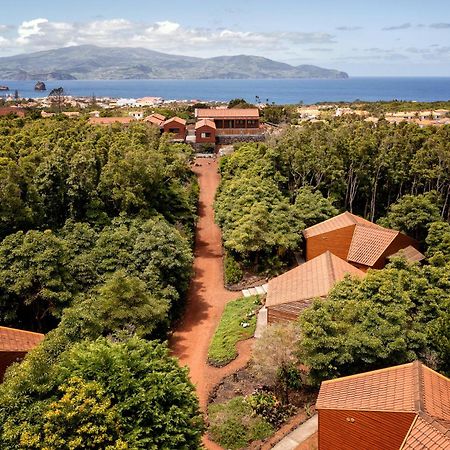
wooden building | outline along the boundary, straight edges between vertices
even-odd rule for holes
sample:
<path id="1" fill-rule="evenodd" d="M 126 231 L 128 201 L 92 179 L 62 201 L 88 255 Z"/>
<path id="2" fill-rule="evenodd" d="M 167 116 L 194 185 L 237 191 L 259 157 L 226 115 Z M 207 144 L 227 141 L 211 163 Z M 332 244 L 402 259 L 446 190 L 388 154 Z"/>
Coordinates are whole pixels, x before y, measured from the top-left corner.
<path id="1" fill-rule="evenodd" d="M 201 119 L 196 122 L 195 127 L 195 143 L 210 143 L 214 144 L 216 141 L 216 127 L 215 122 L 209 119 Z"/>
<path id="2" fill-rule="evenodd" d="M 303 230 L 306 243 L 306 260 L 311 260 L 326 251 L 331 251 L 332 253 L 364 271 L 370 268 L 380 269 L 384 267 L 388 257 L 410 246 L 418 250 L 419 245 L 417 241 L 398 231 L 385 228 L 348 212 L 346 212 Z"/>
<path id="3" fill-rule="evenodd" d="M 296 320 L 301 312 L 310 305 L 315 298 L 325 298 L 333 286 L 347 275 L 361 277 L 365 276 L 364 272 L 328 251 L 326 251 L 315 258 L 269 281 L 266 302 L 268 323 Z"/>
<path id="4" fill-rule="evenodd" d="M 162 123 L 166 120 L 165 116 L 162 115 L 157 113 L 153 113 L 145 118 L 144 121 L 159 127 L 161 127 Z"/>
<path id="5" fill-rule="evenodd" d="M 450 380 L 419 362 L 420 361 L 323 382 L 320 391 L 316 405 L 318 412 L 318 430 L 319 450 L 443 450 L 450 449 Z"/>
<path id="6" fill-rule="evenodd" d="M 18 117 L 25 117 L 25 109 L 19 107 L 9 106 L 3 106 L 5 107 L 0 107 L 0 116 L 6 116 L 10 115 Z"/>
<path id="7" fill-rule="evenodd" d="M 90 118 L 89 119 L 89 123 L 93 125 L 102 125 L 106 126 L 108 125 L 112 125 L 116 123 L 128 125 L 136 120 L 132 117 L 92 117 Z"/>
<path id="8" fill-rule="evenodd" d="M 173 140 L 184 141 L 187 134 L 186 124 L 186 120 L 178 117 L 173 117 L 168 119 L 161 123 L 161 125 L 163 132 L 173 134 Z"/>
<path id="9" fill-rule="evenodd" d="M 38 345 L 44 338 L 43 334 L 5 327 L 0 327 L 0 381 L 2 381 L 6 370 L 11 364 L 22 360 L 28 352 Z"/>
<path id="10" fill-rule="evenodd" d="M 223 136 L 258 136 L 262 134 L 262 130 L 260 126 L 259 111 L 257 108 L 240 109 L 205 109 L 195 109 L 195 116 L 197 120 L 207 119 L 214 122 L 216 127 L 216 134 L 218 137 Z"/>

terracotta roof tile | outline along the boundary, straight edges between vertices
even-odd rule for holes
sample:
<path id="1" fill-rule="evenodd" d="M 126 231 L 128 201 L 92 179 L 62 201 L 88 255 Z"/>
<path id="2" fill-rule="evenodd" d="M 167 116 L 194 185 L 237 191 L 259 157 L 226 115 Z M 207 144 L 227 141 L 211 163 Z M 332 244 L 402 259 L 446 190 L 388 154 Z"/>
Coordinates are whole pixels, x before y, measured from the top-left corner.
<path id="1" fill-rule="evenodd" d="M 347 211 L 343 213 L 324 221 L 310 227 L 304 230 L 303 234 L 307 238 L 343 228 L 346 227 L 359 224 L 364 225 L 371 228 L 383 228 L 363 218 L 362 218 L 351 213 Z"/>
<path id="2" fill-rule="evenodd" d="M 198 119 L 206 118 L 211 119 L 242 118 L 255 119 L 259 118 L 259 110 L 256 108 L 241 109 L 237 108 L 225 109 L 211 109 L 201 108 L 196 110 L 195 115 Z"/>
<path id="3" fill-rule="evenodd" d="M 450 429 L 442 426 L 437 422 L 421 416 L 419 414 L 414 421 L 400 449 L 401 450 L 446 450 L 450 449 Z"/>
<path id="4" fill-rule="evenodd" d="M 422 372 L 421 370 L 423 389 L 423 410 L 429 415 L 436 418 L 450 422 L 450 380 L 444 376 L 427 367 L 422 365 Z"/>
<path id="5" fill-rule="evenodd" d="M 157 115 L 156 113 L 146 117 L 144 120 L 151 123 L 156 125 L 159 126 L 165 121 L 165 116 L 158 114 Z"/>
<path id="6" fill-rule="evenodd" d="M 40 343 L 44 338 L 43 334 L 26 331 L 12 328 L 4 327 L 0 327 L 0 352 L 26 352 L 32 349 Z"/>
<path id="7" fill-rule="evenodd" d="M 135 120 L 133 117 L 92 117 L 89 119 L 89 123 L 92 124 L 97 125 L 119 123 L 126 124 L 130 123 Z"/>
<path id="8" fill-rule="evenodd" d="M 266 302 L 266 306 L 271 306 L 294 302 L 300 302 L 310 300 L 319 297 L 325 297 L 336 282 L 342 280 L 346 274 L 363 277 L 365 273 L 328 251 L 313 259 L 269 281 Z"/>
<path id="9" fill-rule="evenodd" d="M 370 227 L 358 224 L 355 228 L 352 239 L 347 258 L 349 261 L 369 266 L 371 266 L 375 264 L 400 232 L 380 227 Z"/>
<path id="10" fill-rule="evenodd" d="M 407 364 L 337 379 L 323 382 L 320 391 L 316 406 L 319 409 L 331 409 L 402 412 L 415 412 L 415 393 L 413 363 Z"/>
<path id="11" fill-rule="evenodd" d="M 411 245 L 389 256 L 389 258 L 398 257 L 403 257 L 408 261 L 415 262 L 419 262 L 426 258 L 425 257 L 421 252 Z"/>
<path id="12" fill-rule="evenodd" d="M 186 125 L 186 120 L 176 116 L 171 118 L 170 118 L 164 121 L 162 124 L 163 125 L 170 124 L 168 123 L 174 122 L 178 123 L 182 125 Z"/>
<path id="13" fill-rule="evenodd" d="M 205 119 L 200 119 L 202 120 L 198 120 L 195 125 L 195 129 L 205 126 L 212 127 L 210 128 L 216 129 L 216 126 L 214 121 L 213 120 Z"/>

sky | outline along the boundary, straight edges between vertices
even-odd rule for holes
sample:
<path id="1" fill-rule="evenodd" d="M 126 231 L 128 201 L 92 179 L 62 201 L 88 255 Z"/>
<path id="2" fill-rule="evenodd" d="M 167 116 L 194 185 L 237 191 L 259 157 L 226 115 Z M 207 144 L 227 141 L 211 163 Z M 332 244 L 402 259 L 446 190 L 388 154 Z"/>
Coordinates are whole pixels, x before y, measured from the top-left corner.
<path id="1" fill-rule="evenodd" d="M 352 76 L 450 76 L 450 0 L 219 0 L 156 0 L 0 0 L 0 57 L 76 45 L 91 44 L 103 46 L 142 47 L 168 53 L 205 57 L 225 55 L 248 54 L 262 56 L 295 65 L 312 64 L 346 71 Z"/>

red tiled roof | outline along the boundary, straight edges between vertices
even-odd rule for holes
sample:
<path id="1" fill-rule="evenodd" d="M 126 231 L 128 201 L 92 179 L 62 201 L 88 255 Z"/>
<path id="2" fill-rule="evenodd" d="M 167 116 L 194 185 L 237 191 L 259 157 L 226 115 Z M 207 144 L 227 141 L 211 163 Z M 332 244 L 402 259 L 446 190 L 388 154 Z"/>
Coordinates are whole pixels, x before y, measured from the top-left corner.
<path id="1" fill-rule="evenodd" d="M 216 119 L 228 119 L 226 118 L 234 119 L 238 118 L 247 119 L 255 119 L 259 118 L 259 110 L 256 108 L 251 108 L 241 109 L 237 108 L 225 109 L 213 109 L 199 108 L 201 109 L 196 109 L 195 114 L 196 118 L 203 119 L 201 118 Z"/>
<path id="2" fill-rule="evenodd" d="M 369 266 L 374 265 L 397 236 L 400 232 L 388 229 L 377 226 L 378 227 L 370 227 L 365 224 L 363 225 L 357 224 L 355 228 L 348 254 L 347 259 L 349 261 Z"/>
<path id="3" fill-rule="evenodd" d="M 153 117 L 163 121 L 165 120 L 165 116 L 161 114 L 157 113 L 154 113 L 149 117 Z"/>
<path id="4" fill-rule="evenodd" d="M 130 123 L 135 120 L 133 117 L 92 117 L 89 119 L 89 123 L 95 125 L 119 123 L 126 124 Z"/>
<path id="5" fill-rule="evenodd" d="M 216 129 L 216 126 L 214 121 L 213 120 L 205 119 L 200 119 L 202 120 L 198 120 L 195 125 L 195 129 L 197 129 L 204 126 L 207 126 L 211 128 Z"/>
<path id="6" fill-rule="evenodd" d="M 310 227 L 304 230 L 303 235 L 307 238 L 315 236 L 332 231 L 334 231 L 345 227 L 359 224 L 362 225 L 373 228 L 383 228 L 365 219 L 346 211 L 343 213 L 324 221 Z"/>
<path id="7" fill-rule="evenodd" d="M 145 118 L 144 120 L 151 123 L 156 125 L 159 126 L 165 121 L 165 116 L 158 114 L 155 113 Z"/>
<path id="8" fill-rule="evenodd" d="M 317 409 L 351 410 L 384 412 L 415 413 L 416 417 L 404 440 L 400 450 L 422 450 L 427 449 L 442 450 L 450 448 L 450 379 L 430 369 L 418 361 L 415 362 L 327 381 L 322 383 L 316 405 Z"/>
<path id="9" fill-rule="evenodd" d="M 44 338 L 43 334 L 26 331 L 12 328 L 4 327 L 0 326 L 0 352 L 27 352 L 37 346 Z"/>
<path id="10" fill-rule="evenodd" d="M 328 251 L 305 263 L 269 281 L 266 302 L 267 307 L 294 302 L 304 302 L 319 297 L 325 297 L 336 282 L 340 281 L 348 274 L 354 276 L 363 277 L 365 273 Z"/>
<path id="11" fill-rule="evenodd" d="M 418 415 L 414 420 L 412 425 L 402 445 L 399 450 L 446 450 L 450 449 L 450 427 L 442 426 L 437 420 L 430 420 L 427 416 Z"/>
<path id="12" fill-rule="evenodd" d="M 365 410 L 399 412 L 424 412 L 435 418 L 450 422 L 450 379 L 434 371 L 416 360 L 415 362 L 336 379 L 323 382 L 317 403 L 317 408 L 330 409 Z"/>
<path id="13" fill-rule="evenodd" d="M 170 124 L 168 123 L 174 122 L 178 123 L 182 125 L 186 125 L 186 120 L 183 119 L 178 117 L 173 117 L 164 121 L 162 124 L 163 125 Z"/>
<path id="14" fill-rule="evenodd" d="M 390 256 L 389 258 L 398 257 L 403 257 L 408 261 L 415 262 L 419 262 L 426 258 L 425 257 L 421 252 L 411 245 L 391 255 Z"/>

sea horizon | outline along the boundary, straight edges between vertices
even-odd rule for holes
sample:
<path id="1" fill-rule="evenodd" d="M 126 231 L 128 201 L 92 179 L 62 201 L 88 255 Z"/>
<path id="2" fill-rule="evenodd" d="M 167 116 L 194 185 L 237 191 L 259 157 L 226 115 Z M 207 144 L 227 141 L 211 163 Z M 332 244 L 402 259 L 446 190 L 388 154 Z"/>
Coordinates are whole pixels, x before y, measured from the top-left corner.
<path id="1" fill-rule="evenodd" d="M 419 102 L 446 101 L 450 99 L 450 76 L 354 76 L 347 79 L 187 79 L 72 80 L 44 80 L 47 91 L 34 91 L 34 85 L 38 80 L 0 80 L 0 85 L 6 85 L 11 90 L 0 92 L 3 97 L 13 94 L 15 90 L 19 90 L 19 95 L 24 98 L 45 98 L 53 88 L 63 87 L 67 94 L 76 97 L 84 97 L 137 98 L 149 96 L 161 97 L 167 100 L 181 100 L 217 101 L 226 102 L 234 98 L 241 98 L 254 103 L 257 96 L 263 102 L 282 104 L 312 104 L 320 102 L 385 101 L 415 101 Z"/>

